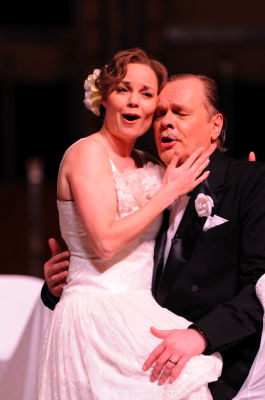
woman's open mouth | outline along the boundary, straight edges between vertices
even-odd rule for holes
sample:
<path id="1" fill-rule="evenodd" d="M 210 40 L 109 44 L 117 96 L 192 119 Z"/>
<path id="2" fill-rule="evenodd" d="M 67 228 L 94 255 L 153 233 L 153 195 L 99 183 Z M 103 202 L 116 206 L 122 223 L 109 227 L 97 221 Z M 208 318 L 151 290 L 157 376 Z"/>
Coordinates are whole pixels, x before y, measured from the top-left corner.
<path id="1" fill-rule="evenodd" d="M 123 119 L 125 119 L 127 123 L 128 122 L 132 123 L 138 120 L 139 118 L 140 120 L 140 116 L 136 114 L 122 114 Z"/>

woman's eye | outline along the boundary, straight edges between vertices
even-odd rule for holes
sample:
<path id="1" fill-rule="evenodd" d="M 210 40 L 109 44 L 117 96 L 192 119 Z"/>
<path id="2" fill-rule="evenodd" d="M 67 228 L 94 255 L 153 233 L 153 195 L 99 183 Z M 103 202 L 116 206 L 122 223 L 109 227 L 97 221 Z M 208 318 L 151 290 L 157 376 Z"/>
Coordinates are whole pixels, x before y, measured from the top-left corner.
<path id="1" fill-rule="evenodd" d="M 154 96 L 149 92 L 143 92 L 143 95 L 146 97 L 150 97 L 150 98 Z"/>
<path id="2" fill-rule="evenodd" d="M 116 87 L 116 92 L 119 93 L 123 92 L 127 92 L 127 89 L 123 87 L 118 87 L 117 89 Z"/>

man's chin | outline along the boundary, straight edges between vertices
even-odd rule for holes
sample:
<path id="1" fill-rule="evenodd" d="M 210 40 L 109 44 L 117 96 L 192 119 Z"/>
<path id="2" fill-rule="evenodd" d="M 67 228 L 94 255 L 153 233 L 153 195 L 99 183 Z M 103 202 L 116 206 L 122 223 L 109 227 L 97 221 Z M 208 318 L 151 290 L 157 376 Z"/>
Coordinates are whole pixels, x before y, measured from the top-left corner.
<path id="1" fill-rule="evenodd" d="M 164 153 L 159 153 L 159 156 L 162 162 L 166 165 L 168 165 L 170 162 L 172 158 L 172 154 L 169 154 L 169 152 L 162 152 Z"/>
<path id="2" fill-rule="evenodd" d="M 165 151 L 161 152 L 159 152 L 159 156 L 161 160 L 162 160 L 165 165 L 168 165 L 171 161 L 173 156 L 176 152 L 176 150 L 172 148 Z M 178 164 L 179 164 L 181 156 L 179 154 L 179 160 Z"/>

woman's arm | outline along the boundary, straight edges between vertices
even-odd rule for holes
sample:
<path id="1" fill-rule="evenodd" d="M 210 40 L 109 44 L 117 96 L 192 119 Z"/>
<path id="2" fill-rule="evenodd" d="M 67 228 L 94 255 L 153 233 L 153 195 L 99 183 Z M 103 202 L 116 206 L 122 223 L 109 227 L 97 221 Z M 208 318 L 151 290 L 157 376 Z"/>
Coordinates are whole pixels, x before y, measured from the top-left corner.
<path id="1" fill-rule="evenodd" d="M 207 156 L 202 155 L 202 149 L 189 158 L 180 168 L 176 168 L 177 158 L 173 157 L 172 161 L 167 169 L 163 186 L 143 207 L 131 214 L 119 220 L 116 220 L 117 202 L 115 183 L 112 176 L 112 172 L 107 151 L 104 145 L 92 137 L 91 140 L 80 141 L 67 152 L 61 167 L 58 182 L 58 194 L 62 199 L 68 185 L 75 202 L 89 239 L 99 257 L 108 259 L 143 233 L 156 217 L 177 198 L 192 190 L 198 184 L 208 176 L 208 172 L 199 176 L 208 163 Z"/>

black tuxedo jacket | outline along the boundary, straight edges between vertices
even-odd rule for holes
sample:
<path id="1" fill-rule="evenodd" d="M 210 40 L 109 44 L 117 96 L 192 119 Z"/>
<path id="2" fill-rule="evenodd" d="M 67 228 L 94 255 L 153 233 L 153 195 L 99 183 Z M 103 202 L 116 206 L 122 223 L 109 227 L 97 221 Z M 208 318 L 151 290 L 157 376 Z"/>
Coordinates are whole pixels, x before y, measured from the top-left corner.
<path id="1" fill-rule="evenodd" d="M 207 180 L 203 182 L 190 194 L 190 199 L 180 224 L 172 241 L 172 247 L 166 264 L 163 270 L 163 257 L 166 238 L 166 216 L 164 220 L 164 224 L 158 236 L 155 251 L 155 262 L 152 291 L 154 296 L 160 305 L 194 322 L 194 326 L 202 330 L 210 341 L 205 354 L 209 354 L 220 350 L 224 362 L 222 378 L 228 385 L 238 391 L 248 373 L 259 346 L 262 326 L 263 311 L 255 293 L 255 285 L 260 276 L 265 272 L 265 164 L 256 162 L 252 163 L 233 160 L 217 150 L 212 154 L 209 168 L 211 172 Z M 199 217 L 195 209 L 194 202 L 199 192 L 211 196 L 214 202 L 213 213 L 229 221 L 203 232 L 203 226 L 207 217 Z"/>

